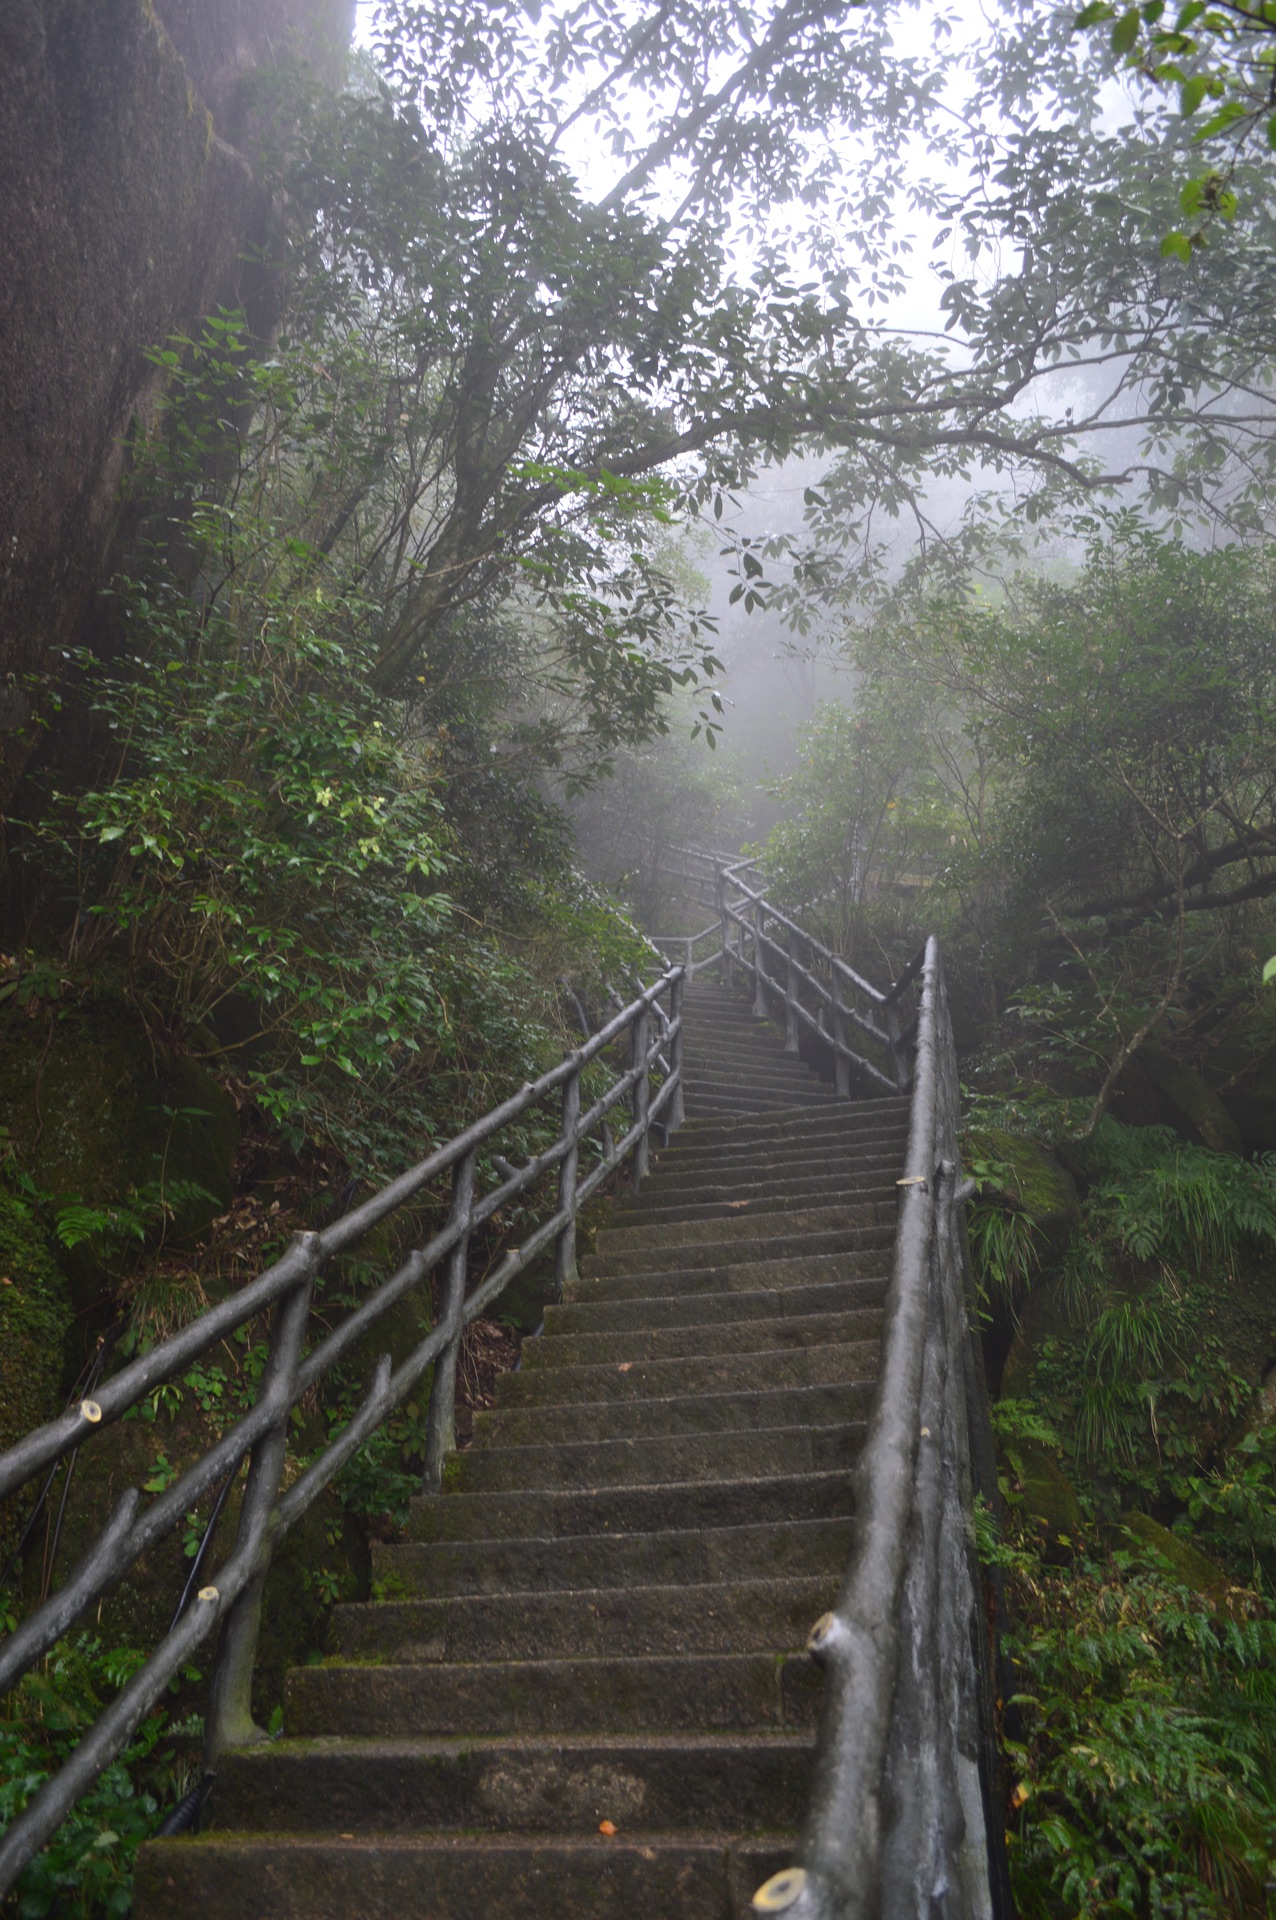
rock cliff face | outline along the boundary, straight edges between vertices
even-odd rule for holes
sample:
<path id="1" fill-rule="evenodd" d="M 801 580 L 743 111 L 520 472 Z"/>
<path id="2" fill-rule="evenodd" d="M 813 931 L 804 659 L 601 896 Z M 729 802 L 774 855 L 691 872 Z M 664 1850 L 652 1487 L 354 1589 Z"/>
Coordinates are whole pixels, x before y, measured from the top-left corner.
<path id="1" fill-rule="evenodd" d="M 6 0 L 0 11 L 0 746 L 0 805 L 25 765 L 34 742 L 25 678 L 59 666 L 63 649 L 92 632 L 95 594 L 108 568 L 131 426 L 154 404 L 155 378 L 143 351 L 220 305 L 245 305 L 257 327 L 269 328 L 273 289 L 268 260 L 274 224 L 270 199 L 254 176 L 244 80 L 253 69 L 290 53 L 334 74 L 350 35 L 355 0 Z"/>

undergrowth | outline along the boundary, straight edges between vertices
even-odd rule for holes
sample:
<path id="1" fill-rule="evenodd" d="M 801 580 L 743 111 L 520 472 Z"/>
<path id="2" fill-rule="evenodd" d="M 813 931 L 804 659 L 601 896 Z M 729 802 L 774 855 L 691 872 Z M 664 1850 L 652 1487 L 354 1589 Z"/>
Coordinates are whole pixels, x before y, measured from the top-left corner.
<path id="1" fill-rule="evenodd" d="M 154 1833 L 162 1807 L 183 1795 L 194 1781 L 197 1722 L 173 1719 L 162 1704 L 143 1720 L 131 1742 L 90 1787 L 41 1853 L 27 1867 L 3 1911 L 19 1920 L 123 1920 L 131 1911 L 132 1862 L 140 1844 Z M 132 1648 L 107 1648 L 96 1635 L 81 1633 L 63 1642 L 7 1695 L 0 1711 L 0 1827 L 7 1827 L 39 1786 L 69 1755 L 97 1717 L 147 1657 Z M 0 1598 L 0 1612 L 11 1626 L 16 1623 Z M 180 1677 L 189 1685 L 199 1679 L 192 1669 Z"/>
<path id="2" fill-rule="evenodd" d="M 1276 1181 L 1270 1160 L 1249 1163 L 1182 1142 L 1167 1128 L 1130 1129 L 1107 1117 L 1071 1159 L 1083 1185 L 1081 1223 L 1051 1277 L 1064 1328 L 1038 1341 L 1032 1398 L 995 1408 L 1005 1469 L 1006 1541 L 991 1549 L 1008 1576 L 1010 1620 L 1005 1649 L 1016 1665 L 1018 1690 L 1006 1717 L 1014 1781 L 1008 1818 L 1014 1896 L 1026 1920 L 1209 1920 L 1266 1914 L 1276 1839 L 1276 1432 L 1236 1434 L 1253 1388 L 1234 1371 L 1213 1317 L 1240 1264 L 1276 1246 Z M 1085 1517 L 1080 1537 L 1052 1539 L 1035 1514 L 1030 1488 L 1034 1452 L 1061 1460 Z M 1165 1521 L 1164 1552 L 1122 1524 L 1130 1510 Z M 987 1286 L 996 1284 L 997 1241 L 976 1237 Z M 1215 1572 L 1203 1583 L 1199 1560 L 1181 1561 L 1182 1551 L 1209 1556 Z"/>
<path id="3" fill-rule="evenodd" d="M 1231 1612 L 1177 1582 L 1167 1561 L 1095 1533 L 1087 1550 L 1065 1567 L 1046 1565 L 1029 1527 L 1022 1528 L 1002 1556 L 1009 1577 L 1013 1625 L 1004 1647 L 1017 1666 L 1019 1691 L 1011 1704 L 1018 1737 L 1006 1741 L 1013 1780 L 1008 1843 L 1016 1901 L 1023 1920 L 1208 1920 L 1267 1914 L 1265 1889 L 1276 1854 L 1276 1627 L 1269 1604 L 1251 1593 Z"/>

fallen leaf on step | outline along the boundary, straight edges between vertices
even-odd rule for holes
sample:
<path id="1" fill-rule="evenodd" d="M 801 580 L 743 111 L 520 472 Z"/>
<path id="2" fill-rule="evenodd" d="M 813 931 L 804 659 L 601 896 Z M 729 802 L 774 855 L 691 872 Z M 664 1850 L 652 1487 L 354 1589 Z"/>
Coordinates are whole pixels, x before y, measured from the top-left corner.
<path id="1" fill-rule="evenodd" d="M 603 1820 L 599 1826 L 599 1832 L 604 1835 L 610 1837 L 614 1836 L 617 1830 L 614 1824 L 609 1820 Z"/>
<path id="2" fill-rule="evenodd" d="M 618 1363 L 617 1371 L 625 1372 L 629 1371 L 634 1363 L 630 1362 L 626 1362 L 624 1363 Z"/>
<path id="3" fill-rule="evenodd" d="M 735 1201 L 724 1203 L 729 1209 L 738 1209 L 746 1207 L 751 1203 L 747 1198 Z"/>

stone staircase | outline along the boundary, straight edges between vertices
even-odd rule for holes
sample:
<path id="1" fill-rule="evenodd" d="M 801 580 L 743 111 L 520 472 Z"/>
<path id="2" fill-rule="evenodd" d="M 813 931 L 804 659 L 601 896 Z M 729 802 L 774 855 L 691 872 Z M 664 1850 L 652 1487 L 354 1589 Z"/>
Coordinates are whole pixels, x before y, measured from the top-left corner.
<path id="1" fill-rule="evenodd" d="M 854 1526 L 852 1472 L 873 1387 L 908 1103 L 835 1101 L 736 996 L 699 985 L 686 995 L 688 1123 L 598 1239 L 597 1253 L 477 1424 L 472 1447 L 450 1461 L 444 1494 L 414 1504 L 410 1543 L 376 1550 L 377 1601 L 336 1609 L 336 1657 L 289 1677 L 285 1739 L 227 1756 L 217 1782 L 210 1833 L 149 1844 L 138 1860 L 134 1913 L 150 1920 L 536 1920 L 564 1914 L 739 1920 L 757 1884 L 785 1863 L 806 1803 L 818 1696 L 817 1671 L 802 1650 L 811 1625 L 836 1597 Z"/>

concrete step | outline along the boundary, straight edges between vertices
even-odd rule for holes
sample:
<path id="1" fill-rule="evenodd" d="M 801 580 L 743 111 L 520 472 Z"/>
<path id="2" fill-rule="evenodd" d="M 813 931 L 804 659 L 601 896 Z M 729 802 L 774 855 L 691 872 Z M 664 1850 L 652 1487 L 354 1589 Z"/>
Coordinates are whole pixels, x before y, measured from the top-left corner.
<path id="1" fill-rule="evenodd" d="M 496 1406 L 562 1405 L 667 1398 L 735 1391 L 780 1390 L 862 1380 L 876 1371 L 879 1354 L 878 1339 L 842 1342 L 814 1338 L 809 1344 L 748 1353 L 729 1352 L 661 1360 L 610 1361 L 576 1366 L 527 1366 L 526 1357 L 536 1343 L 524 1343 L 524 1364 L 518 1372 L 496 1377 Z M 825 1332 L 829 1331 L 829 1316 L 818 1316 Z"/>
<path id="2" fill-rule="evenodd" d="M 782 1032 L 782 1022 L 773 1021 L 770 1017 L 760 1017 L 754 1012 L 752 983 L 747 994 L 732 991 L 722 995 L 703 996 L 698 989 L 684 995 L 683 1010 L 688 1029 L 697 1028 L 712 1022 L 763 1032 Z"/>
<path id="3" fill-rule="evenodd" d="M 789 1861 L 792 1839 L 778 1833 L 733 1836 L 715 1829 L 702 1836 L 639 1830 L 608 1839 L 591 1830 L 578 1836 L 339 1833 L 302 1832 L 261 1837 L 225 1834 L 151 1842 L 140 1854 L 133 1887 L 136 1920 L 310 1920 L 541 1920 L 550 1915 L 588 1914 L 591 1920 L 629 1920 L 641 1912 L 693 1920 L 747 1920 L 754 1888 Z"/>
<path id="4" fill-rule="evenodd" d="M 768 1183 L 761 1188 L 739 1190 L 730 1198 L 709 1197 L 695 1202 L 687 1197 L 653 1196 L 646 1209 L 628 1208 L 613 1213 L 609 1234 L 633 1227 L 648 1231 L 695 1222 L 729 1222 L 764 1219 L 775 1214 L 787 1219 L 821 1209 L 848 1205 L 858 1207 L 875 1201 L 894 1208 L 898 1197 L 894 1178 L 878 1174 L 857 1180 L 851 1174 L 809 1182 L 794 1182 L 791 1189 L 782 1182 Z"/>
<path id="5" fill-rule="evenodd" d="M 615 1300 L 604 1296 L 592 1302 L 569 1301 L 545 1309 L 545 1331 L 547 1336 L 710 1324 L 727 1321 L 742 1323 L 797 1314 L 859 1310 L 881 1306 L 882 1291 L 878 1283 L 846 1281 L 812 1285 L 793 1285 L 743 1294 L 738 1292 L 671 1294 Z"/>
<path id="6" fill-rule="evenodd" d="M 690 1119 L 740 1115 L 774 1114 L 778 1117 L 795 1110 L 806 1111 L 817 1110 L 831 1103 L 832 1096 L 821 1091 L 817 1085 L 808 1091 L 796 1088 L 771 1091 L 757 1088 L 747 1082 L 697 1081 L 688 1077 L 685 1088 L 685 1109 Z"/>
<path id="7" fill-rule="evenodd" d="M 787 1425 L 762 1431 L 736 1430 L 698 1434 L 642 1435 L 580 1443 L 502 1445 L 476 1442 L 464 1453 L 450 1457 L 444 1469 L 448 1491 L 470 1492 L 664 1485 L 785 1473 L 823 1472 L 852 1466 L 864 1442 L 864 1421 L 847 1421 L 814 1428 Z"/>
<path id="8" fill-rule="evenodd" d="M 909 1105 L 906 1095 L 878 1100 L 853 1102 L 837 1099 L 827 1103 L 815 1114 L 802 1112 L 795 1115 L 793 1132 L 804 1137 L 815 1134 L 842 1137 L 885 1128 L 907 1130 Z M 701 1145 L 716 1147 L 725 1143 L 748 1141 L 773 1146 L 777 1138 L 774 1122 L 765 1116 L 756 1119 L 722 1123 L 703 1122 L 689 1125 L 675 1136 L 678 1151 Z"/>
<path id="9" fill-rule="evenodd" d="M 744 1653 L 770 1649 L 801 1650 L 815 1621 L 834 1603 L 840 1582 L 839 1573 L 812 1576 L 694 1585 L 650 1585 L 593 1589 L 521 1591 L 506 1595 L 428 1597 L 342 1606 L 335 1611 L 332 1628 L 341 1657 L 354 1661 L 389 1661 L 399 1666 L 469 1662 L 488 1658 L 496 1648 L 502 1661 L 580 1657 L 605 1658 L 622 1648 L 629 1654 Z"/>
<path id="10" fill-rule="evenodd" d="M 828 1284 L 840 1280 L 885 1284 L 891 1265 L 891 1236 L 882 1234 L 879 1245 L 851 1253 L 792 1258 L 776 1262 L 746 1260 L 737 1264 L 687 1271 L 675 1268 L 652 1272 L 583 1274 L 571 1281 L 565 1291 L 565 1303 L 619 1303 L 634 1299 L 677 1297 L 692 1300 L 701 1295 L 728 1292 L 742 1295 L 757 1290 L 778 1290 L 799 1286 Z"/>
<path id="11" fill-rule="evenodd" d="M 816 1111 L 800 1110 L 780 1126 L 766 1125 L 767 1116 L 740 1115 L 728 1122 L 689 1119 L 667 1147 L 655 1150 L 651 1170 L 674 1168 L 701 1170 L 711 1177 L 718 1164 L 752 1157 L 761 1162 L 791 1160 L 799 1149 L 854 1159 L 861 1153 L 896 1151 L 907 1145 L 908 1127 L 893 1119 L 872 1122 L 849 1120 L 844 1103 L 835 1099 L 823 1103 Z"/>
<path id="12" fill-rule="evenodd" d="M 824 1107 L 833 1101 L 832 1091 L 824 1089 L 816 1082 L 766 1080 L 745 1070 L 735 1074 L 719 1071 L 711 1077 L 688 1071 L 685 1082 L 685 1103 L 688 1117 L 693 1120 L 726 1103 L 731 1103 L 746 1115 L 784 1111 L 796 1108 L 808 1111 Z"/>
<path id="13" fill-rule="evenodd" d="M 215 1819 L 219 1828 L 239 1826 L 266 1832 L 336 1829 L 408 1833 L 447 1828 L 479 1832 L 514 1827 L 525 1832 L 596 1834 L 600 1819 L 671 1831 L 794 1827 L 800 1823 L 810 1779 L 814 1743 L 806 1731 L 755 1733 L 567 1736 L 550 1743 L 524 1738 L 281 1741 L 230 1755 L 219 1769 Z"/>
<path id="14" fill-rule="evenodd" d="M 684 1060 L 695 1073 L 763 1072 L 791 1079 L 803 1078 L 832 1087 L 832 1072 L 825 1077 L 798 1052 L 791 1052 L 769 1039 L 762 1041 L 725 1035 L 700 1036 L 688 1035 L 684 1048 Z"/>
<path id="15" fill-rule="evenodd" d="M 544 1490 L 520 1493 L 450 1493 L 441 1497 L 413 1499 L 409 1511 L 409 1537 L 421 1542 L 560 1538 L 769 1524 L 774 1521 L 845 1518 L 854 1512 L 853 1474 L 839 1471 L 684 1484 L 602 1489 Z"/>
<path id="16" fill-rule="evenodd" d="M 864 1184 L 883 1184 L 893 1188 L 906 1159 L 906 1142 L 887 1139 L 865 1152 L 837 1143 L 815 1143 L 767 1157 L 753 1149 L 684 1162 L 668 1159 L 658 1162 L 633 1199 L 628 1193 L 616 1197 L 609 1224 L 635 1224 L 647 1210 L 690 1201 L 742 1198 L 771 1188 L 786 1204 L 809 1185 L 822 1194 L 828 1181 L 836 1183 L 837 1191 L 851 1193 Z"/>
<path id="17" fill-rule="evenodd" d="M 698 1084 L 711 1079 L 744 1080 L 760 1086 L 779 1088 L 822 1084 L 795 1055 L 760 1053 L 747 1049 L 697 1049 L 689 1046 L 683 1055 L 689 1081 Z"/>
<path id="18" fill-rule="evenodd" d="M 658 1160 L 672 1157 L 688 1165 L 702 1159 L 709 1169 L 718 1156 L 736 1156 L 756 1152 L 762 1159 L 791 1152 L 795 1146 L 817 1146 L 854 1152 L 874 1141 L 891 1145 L 907 1139 L 907 1126 L 893 1115 L 870 1120 L 853 1115 L 842 1100 L 825 1101 L 814 1111 L 801 1108 L 779 1126 L 769 1123 L 769 1116 L 739 1115 L 728 1121 L 690 1120 L 673 1137 L 671 1148 L 657 1155 Z"/>
<path id="19" fill-rule="evenodd" d="M 685 1031 L 689 1035 L 720 1032 L 739 1035 L 755 1035 L 762 1039 L 783 1043 L 784 1029 L 782 1020 L 757 1016 L 750 1001 L 741 1000 L 727 1002 L 684 1002 Z"/>
<path id="20" fill-rule="evenodd" d="M 837 1141 L 808 1143 L 767 1155 L 751 1148 L 679 1160 L 666 1157 L 658 1161 L 632 1201 L 628 1193 L 617 1197 L 612 1218 L 618 1224 L 627 1224 L 651 1207 L 711 1197 L 738 1198 L 770 1185 L 785 1199 L 805 1182 L 836 1181 L 852 1192 L 856 1182 L 875 1181 L 893 1186 L 906 1159 L 906 1141 L 886 1138 L 864 1151 Z"/>
<path id="21" fill-rule="evenodd" d="M 717 1028 L 695 1028 L 687 1030 L 684 1041 L 684 1057 L 699 1066 L 727 1061 L 734 1061 L 773 1065 L 778 1068 L 804 1072 L 811 1071 L 799 1054 L 786 1051 L 781 1035 L 753 1033 L 725 1027 Z"/>
<path id="22" fill-rule="evenodd" d="M 559 1368 L 614 1365 L 687 1358 L 699 1359 L 731 1354 L 750 1355 L 805 1346 L 874 1341 L 880 1336 L 881 1314 L 875 1307 L 834 1313 L 788 1314 L 738 1321 L 730 1320 L 690 1326 L 668 1326 L 594 1333 L 557 1333 L 523 1343 L 521 1374 L 540 1367 Z"/>
<path id="23" fill-rule="evenodd" d="M 590 1256 L 581 1265 L 587 1275 L 603 1271 L 615 1275 L 673 1269 L 689 1275 L 721 1263 L 724 1254 L 732 1266 L 751 1260 L 774 1262 L 817 1255 L 864 1252 L 893 1245 L 893 1225 L 879 1224 L 822 1231 L 797 1225 L 784 1217 L 784 1231 L 731 1238 L 727 1245 L 715 1238 L 667 1238 L 652 1246 L 607 1249 L 605 1265 L 599 1256 Z"/>
<path id="24" fill-rule="evenodd" d="M 291 1671 L 286 1682 L 283 1723 L 291 1737 L 310 1738 L 337 1733 L 356 1738 L 406 1738 L 439 1735 L 683 1732 L 812 1727 L 819 1698 L 819 1675 L 808 1655 L 778 1648 L 763 1652 L 641 1656 L 613 1650 L 605 1657 L 425 1664 L 349 1664 L 332 1661 Z"/>
<path id="25" fill-rule="evenodd" d="M 858 1201 L 874 1189 L 894 1199 L 903 1156 L 883 1155 L 877 1164 L 865 1166 L 857 1157 L 830 1164 L 818 1161 L 779 1170 L 758 1166 L 713 1182 L 694 1178 L 666 1179 L 658 1185 L 645 1183 L 639 1200 L 631 1202 L 627 1197 L 612 1205 L 607 1225 L 614 1227 L 642 1224 L 648 1218 L 654 1220 L 674 1208 L 716 1206 L 739 1212 L 741 1202 L 756 1208 L 758 1202 L 772 1202 L 775 1210 L 806 1211 L 810 1206 L 833 1205 L 844 1199 Z"/>
<path id="26" fill-rule="evenodd" d="M 644 1582 L 696 1585 L 758 1577 L 842 1576 L 850 1553 L 853 1523 L 849 1515 L 827 1520 L 777 1521 L 762 1524 L 536 1539 L 415 1542 L 372 1545 L 373 1596 L 388 1599 L 459 1594 L 532 1592 L 567 1587 L 599 1588 L 638 1585 Z"/>
<path id="27" fill-rule="evenodd" d="M 657 1163 L 636 1196 L 624 1196 L 613 1204 L 612 1219 L 618 1222 L 651 1207 L 661 1207 L 687 1198 L 696 1201 L 727 1200 L 772 1191 L 789 1199 L 838 1187 L 848 1191 L 876 1182 L 892 1183 L 904 1158 L 904 1142 L 884 1141 L 881 1146 L 849 1153 L 840 1149 L 812 1149 L 784 1162 L 753 1155 L 744 1164 L 715 1162 L 710 1166 L 685 1166 L 670 1158 Z"/>

